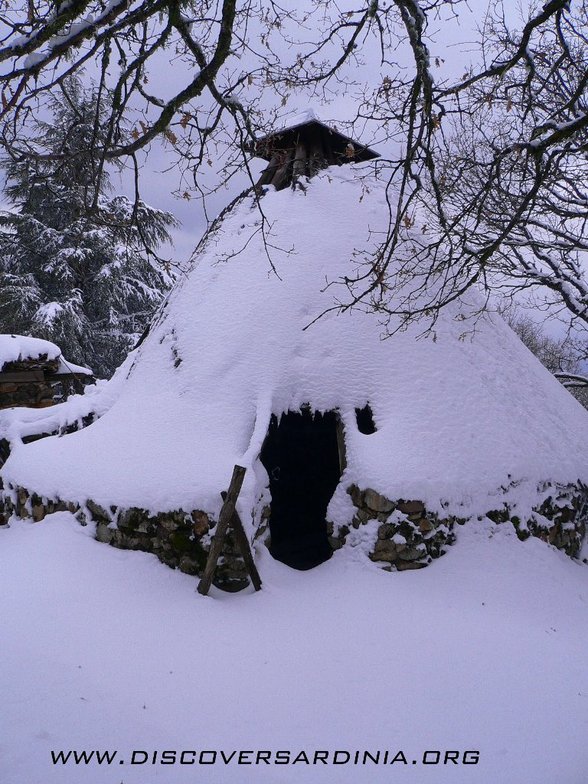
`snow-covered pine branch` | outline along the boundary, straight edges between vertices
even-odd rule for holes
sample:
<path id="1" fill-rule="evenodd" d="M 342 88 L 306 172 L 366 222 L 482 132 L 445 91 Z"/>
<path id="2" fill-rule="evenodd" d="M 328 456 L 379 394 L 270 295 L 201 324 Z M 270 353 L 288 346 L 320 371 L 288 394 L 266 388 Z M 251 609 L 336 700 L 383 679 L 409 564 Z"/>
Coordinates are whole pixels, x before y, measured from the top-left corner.
<path id="1" fill-rule="evenodd" d="M 5 192 L 13 208 L 0 216 L 0 331 L 34 335 L 58 343 L 74 362 L 91 365 L 99 377 L 109 376 L 122 361 L 150 319 L 173 279 L 157 257 L 157 246 L 168 237 L 167 229 L 175 223 L 172 216 L 138 201 L 134 203 L 122 195 L 110 196 L 108 176 L 94 153 L 91 141 L 107 107 L 98 103 L 96 95 L 84 91 L 79 83 L 70 80 L 65 87 L 68 100 L 52 104 L 51 120 L 35 122 L 38 144 L 45 151 L 42 157 L 25 156 L 5 158 L 7 181 Z"/>

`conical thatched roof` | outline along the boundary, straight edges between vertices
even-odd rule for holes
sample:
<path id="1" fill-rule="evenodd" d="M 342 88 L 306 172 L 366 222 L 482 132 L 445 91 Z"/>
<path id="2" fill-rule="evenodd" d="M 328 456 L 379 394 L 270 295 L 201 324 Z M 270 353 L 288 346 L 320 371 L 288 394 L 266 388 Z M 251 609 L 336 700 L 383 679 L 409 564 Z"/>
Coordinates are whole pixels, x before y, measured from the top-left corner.
<path id="1" fill-rule="evenodd" d="M 345 313 L 330 312 L 306 329 L 316 316 L 331 306 L 339 290 L 324 285 L 354 271 L 356 249 L 373 247 L 388 218 L 384 187 L 373 179 L 368 190 L 348 169 L 330 170 L 316 176 L 305 192 L 289 190 L 268 194 L 263 200 L 264 220 L 250 199 L 241 201 L 202 246 L 191 273 L 177 286 L 139 349 L 116 402 L 98 421 L 82 431 L 16 448 L 4 469 L 5 481 L 50 497 L 151 510 L 202 509 L 216 515 L 235 462 L 249 468 L 239 505 L 246 523 L 257 516 L 267 493 L 268 476 L 258 457 L 272 416 L 307 405 L 318 411 L 337 411 L 343 424 L 347 464 L 328 514 L 341 523 L 350 515 L 348 486 L 370 487 L 389 498 L 419 498 L 431 508 L 480 514 L 501 504 L 503 495 L 532 503 L 541 483 L 588 482 L 588 415 L 531 354 L 498 316 L 478 316 L 472 332 L 469 315 L 478 305 L 458 302 L 444 310 L 435 327 L 436 339 L 417 339 L 422 328 L 411 328 L 383 341 L 377 317 L 357 310 Z M 368 435 L 359 432 L 355 410 L 370 403 L 377 432 Z"/>

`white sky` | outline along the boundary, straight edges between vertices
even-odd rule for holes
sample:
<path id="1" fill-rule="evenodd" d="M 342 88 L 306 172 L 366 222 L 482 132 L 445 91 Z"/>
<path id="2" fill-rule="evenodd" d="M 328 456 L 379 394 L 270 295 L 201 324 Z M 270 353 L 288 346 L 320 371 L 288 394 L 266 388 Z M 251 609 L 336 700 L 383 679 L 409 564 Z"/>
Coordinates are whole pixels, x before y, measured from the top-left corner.
<path id="1" fill-rule="evenodd" d="M 171 212 L 181 224 L 171 232 L 174 246 L 161 248 L 161 255 L 182 266 L 190 257 L 206 227 L 206 217 L 201 201 L 197 198 L 187 200 L 179 195 L 193 184 L 182 180 L 177 154 L 168 141 L 161 138 L 139 154 L 142 198 L 151 206 Z M 430 55 L 437 81 L 457 79 L 479 58 L 479 32 L 494 0 L 461 0 L 452 11 L 450 3 L 444 18 L 429 17 L 427 30 Z M 267 110 L 267 115 L 280 106 L 280 127 L 286 126 L 288 117 L 310 107 L 324 121 L 339 124 L 352 119 L 357 111 L 361 84 L 367 85 L 364 93 L 379 85 L 389 69 L 380 67 L 380 53 L 373 39 L 360 50 L 364 65 L 348 71 L 359 86 L 353 89 L 340 89 L 333 92 L 328 103 L 322 104 L 301 92 L 290 96 L 286 105 L 282 107 L 280 96 L 270 87 L 264 90 L 259 105 Z M 153 59 L 148 70 L 150 92 L 165 97 L 189 84 L 193 75 L 193 65 L 185 63 L 166 50 Z M 206 207 L 208 218 L 212 219 L 239 193 L 250 183 L 246 174 L 242 173 L 231 180 L 230 185 L 207 197 Z M 371 129 L 365 134 L 356 134 L 358 140 L 370 145 L 383 156 L 392 155 L 395 149 L 377 140 L 377 129 Z M 132 172 L 128 170 L 119 176 L 113 172 L 112 180 L 115 190 L 133 197 L 134 185 Z M 213 188 L 220 182 L 222 161 L 210 154 L 214 166 L 199 175 L 208 187 Z M 412 53 L 404 40 L 389 56 L 412 73 Z M 530 0 L 519 0 L 505 8 L 512 26 L 518 27 Z M 273 46 L 285 63 L 295 60 L 297 48 L 291 47 L 274 34 Z M 230 65 L 244 74 L 256 68 L 259 64 L 252 54 Z M 300 11 L 314 4 L 311 0 L 284 0 L 281 7 Z M 333 4 L 334 13 L 357 7 L 351 0 Z M 265 161 L 253 160 L 250 165 L 255 177 L 264 167 Z M 302 32 L 301 37 L 310 37 L 314 30 Z M 340 48 L 333 51 L 333 57 L 339 57 Z M 249 36 L 255 25 L 250 25 Z"/>

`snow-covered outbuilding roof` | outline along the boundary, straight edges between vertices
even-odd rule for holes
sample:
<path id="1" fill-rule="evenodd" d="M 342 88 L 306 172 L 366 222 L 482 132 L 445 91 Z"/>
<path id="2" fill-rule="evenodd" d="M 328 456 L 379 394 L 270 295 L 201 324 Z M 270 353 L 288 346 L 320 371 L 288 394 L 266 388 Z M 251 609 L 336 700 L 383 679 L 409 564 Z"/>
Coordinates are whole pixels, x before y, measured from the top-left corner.
<path id="1" fill-rule="evenodd" d="M 64 358 L 60 349 L 57 345 L 49 341 L 33 337 L 11 334 L 0 334 L 0 372 L 10 363 L 40 360 L 59 360 L 55 375 L 65 375 L 70 374 L 92 376 L 92 370 L 75 364 L 68 361 Z"/>
<path id="2" fill-rule="evenodd" d="M 56 359 L 61 353 L 60 349 L 54 344 L 48 341 L 21 335 L 7 334 L 2 334 L 0 337 L 0 371 L 8 363 L 30 359 L 38 359 L 42 357 L 49 359 Z"/>
<path id="3" fill-rule="evenodd" d="M 451 509 L 458 513 L 483 513 L 498 505 L 504 494 L 533 495 L 541 482 L 588 482 L 588 414 L 524 346 L 499 316 L 479 313 L 475 295 L 447 307 L 435 323 L 435 340 L 420 337 L 421 326 L 411 327 L 384 340 L 378 318 L 357 308 L 344 313 L 332 311 L 308 325 L 334 303 L 338 287 L 325 285 L 355 271 L 355 250 L 372 248 L 389 221 L 385 189 L 375 178 L 367 185 L 347 169 L 330 169 L 316 176 L 305 190 L 270 191 L 263 200 L 264 221 L 251 200 L 240 201 L 201 247 L 191 272 L 173 291 L 132 361 L 112 382 L 119 391 L 108 411 L 97 422 L 78 432 L 15 447 L 3 471 L 5 481 L 50 497 L 156 511 L 202 509 L 216 516 L 235 463 L 248 468 L 239 504 L 244 521 L 259 505 L 269 479 L 259 457 L 271 417 L 307 405 L 318 411 L 337 411 L 344 428 L 346 464 L 328 516 L 341 522 L 349 513 L 348 486 L 370 487 L 389 498 L 419 498 L 431 509 Z M 369 435 L 359 432 L 355 410 L 369 403 L 377 430 Z M 269 252 L 277 274 L 270 271 Z"/>

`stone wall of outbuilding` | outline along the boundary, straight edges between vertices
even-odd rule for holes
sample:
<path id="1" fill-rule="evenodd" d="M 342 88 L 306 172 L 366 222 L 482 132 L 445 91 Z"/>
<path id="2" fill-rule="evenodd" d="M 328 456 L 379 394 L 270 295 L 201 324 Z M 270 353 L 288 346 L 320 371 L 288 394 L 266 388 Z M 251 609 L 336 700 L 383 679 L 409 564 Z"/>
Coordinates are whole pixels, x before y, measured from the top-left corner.
<path id="1" fill-rule="evenodd" d="M 35 358 L 26 358 L 4 363 L 0 369 L 0 409 L 15 407 L 40 408 L 49 406 L 62 402 L 75 392 L 81 392 L 86 384 L 95 382 L 88 370 L 81 373 L 63 371 L 60 359 L 49 359 L 45 353 Z"/>
<path id="2" fill-rule="evenodd" d="M 5 363 L 1 369 L 0 376 L 0 409 L 19 406 L 32 407 L 43 407 L 52 405 L 54 400 L 54 391 L 47 378 L 58 371 L 59 363 L 58 359 L 49 359 L 45 356 L 34 359 L 26 359 Z"/>

